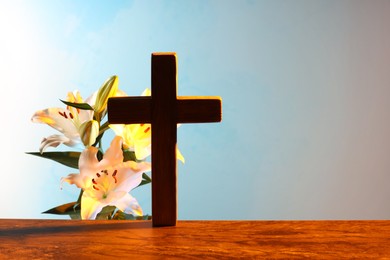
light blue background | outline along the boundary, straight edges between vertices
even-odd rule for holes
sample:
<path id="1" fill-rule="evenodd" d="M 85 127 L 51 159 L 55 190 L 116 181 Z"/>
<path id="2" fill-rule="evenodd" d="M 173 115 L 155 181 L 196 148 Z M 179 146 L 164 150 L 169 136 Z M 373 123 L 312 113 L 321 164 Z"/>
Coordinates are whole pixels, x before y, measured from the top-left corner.
<path id="1" fill-rule="evenodd" d="M 0 182 L 0 218 L 52 218 L 39 213 L 59 204 L 77 199 L 77 189 L 68 185 L 59 190 L 59 178 L 75 171 L 50 161 L 26 155 L 25 151 L 37 151 L 42 137 L 56 133 L 51 128 L 28 121 L 36 110 L 58 106 L 68 91 L 79 89 L 84 97 L 94 92 L 109 75 L 117 74 L 120 79 L 120 87 L 130 95 L 139 95 L 150 83 L 150 57 L 152 52 L 175 51 L 179 61 L 179 95 L 220 95 L 223 100 L 223 122 L 219 124 L 183 125 L 179 128 L 178 144 L 186 159 L 186 165 L 179 164 L 179 219 L 390 219 L 390 213 L 390 29 L 390 1 L 308 1 L 1 1 L 0 6 L 0 80 L 2 121 L 0 130 L 2 140 Z M 134 192 L 146 213 L 150 213 L 150 189 L 144 188 Z"/>

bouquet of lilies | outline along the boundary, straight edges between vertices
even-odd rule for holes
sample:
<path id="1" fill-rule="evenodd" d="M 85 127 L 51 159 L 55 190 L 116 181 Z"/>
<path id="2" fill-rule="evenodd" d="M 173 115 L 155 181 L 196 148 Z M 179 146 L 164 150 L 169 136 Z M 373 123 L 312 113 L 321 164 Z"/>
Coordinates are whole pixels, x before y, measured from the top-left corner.
<path id="1" fill-rule="evenodd" d="M 71 173 L 65 177 L 61 178 L 61 183 L 65 182 L 76 185 L 81 190 L 77 201 L 58 206 L 48 210 L 42 213 L 69 215 L 73 219 L 150 219 L 151 216 L 144 215 L 141 207 L 133 196 L 129 192 L 135 188 L 149 183 L 152 181 L 147 172 L 151 171 L 151 164 L 145 160 L 151 153 L 151 124 L 110 125 L 106 119 L 108 98 L 127 95 L 122 91 L 118 89 L 118 76 L 111 76 L 98 90 L 85 100 L 81 96 L 79 91 L 69 92 L 65 101 L 61 100 L 64 104 L 64 108 L 50 108 L 38 111 L 32 116 L 32 121 L 38 123 L 44 123 L 59 131 L 62 134 L 56 134 L 43 138 L 38 152 L 31 152 L 30 154 L 49 159 L 78 170 L 78 173 Z M 116 133 L 108 149 L 104 150 L 102 143 L 104 133 L 110 129 Z M 50 147 L 57 148 L 60 144 L 76 148 L 81 146 L 82 151 L 45 151 Z M 178 150 L 178 159 L 184 162 L 184 158 Z M 146 89 L 142 95 L 150 95 L 150 90 Z"/>

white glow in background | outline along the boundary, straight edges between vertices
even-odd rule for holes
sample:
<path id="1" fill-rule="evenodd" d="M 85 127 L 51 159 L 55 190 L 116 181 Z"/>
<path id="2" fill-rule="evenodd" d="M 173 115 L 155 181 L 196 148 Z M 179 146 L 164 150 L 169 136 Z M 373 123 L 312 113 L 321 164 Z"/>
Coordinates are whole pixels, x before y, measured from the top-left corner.
<path id="1" fill-rule="evenodd" d="M 1 103 L 2 119 L 1 134 L 2 140 L 0 177 L 2 181 L 0 217 L 46 217 L 39 213 L 57 204 L 69 202 L 77 198 L 77 190 L 67 185 L 60 192 L 58 179 L 73 171 L 46 160 L 25 155 L 24 151 L 37 151 L 41 137 L 55 133 L 47 127 L 28 121 L 35 110 L 61 104 L 58 100 L 77 87 L 85 97 L 96 89 L 109 75 L 116 74 L 120 76 L 120 86 L 131 95 L 137 95 L 150 84 L 150 53 L 157 51 L 177 51 L 179 60 L 179 95 L 220 95 L 223 99 L 223 120 L 222 124 L 184 125 L 179 129 L 179 145 L 186 158 L 186 165 L 179 165 L 179 219 L 385 219 L 390 217 L 389 161 L 390 147 L 390 86 L 390 33 L 388 29 L 390 1 L 373 1 L 196 1 L 131 1 L 112 4 L 89 2 L 47 1 L 0 3 L 0 29 L 2 36 L 0 43 Z M 134 192 L 146 211 L 150 212 L 148 188 Z"/>

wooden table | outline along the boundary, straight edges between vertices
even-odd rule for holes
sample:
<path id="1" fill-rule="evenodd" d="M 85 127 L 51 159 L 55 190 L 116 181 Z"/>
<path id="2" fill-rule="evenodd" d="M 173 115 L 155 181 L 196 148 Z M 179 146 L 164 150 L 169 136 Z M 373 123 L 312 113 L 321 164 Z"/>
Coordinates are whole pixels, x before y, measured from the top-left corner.
<path id="1" fill-rule="evenodd" d="M 219 259 L 234 258 L 252 259 L 267 258 L 329 258 L 333 259 L 348 258 L 373 258 L 390 259 L 390 221 L 179 221 L 177 227 L 152 228 L 151 221 L 84 221 L 62 220 L 22 220 L 2 219 L 0 223 L 0 259 L 87 259 L 127 257 L 138 257 L 142 259 L 200 259 L 215 258 Z"/>

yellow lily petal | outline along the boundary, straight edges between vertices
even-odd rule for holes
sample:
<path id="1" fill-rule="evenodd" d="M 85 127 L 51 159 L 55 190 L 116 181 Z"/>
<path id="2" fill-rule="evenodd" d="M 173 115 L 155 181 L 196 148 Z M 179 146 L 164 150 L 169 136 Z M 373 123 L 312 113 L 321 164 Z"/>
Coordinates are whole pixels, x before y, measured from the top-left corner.
<path id="1" fill-rule="evenodd" d="M 89 197 L 85 191 L 84 193 L 81 200 L 82 207 L 81 205 L 81 217 L 83 220 L 86 219 L 92 220 L 96 218 L 97 215 L 102 209 L 105 205 L 101 203 L 93 198 Z"/>
<path id="2" fill-rule="evenodd" d="M 185 161 L 184 157 L 178 148 L 176 150 L 176 155 L 178 160 L 180 160 L 184 165 Z"/>
<path id="3" fill-rule="evenodd" d="M 141 95 L 144 96 L 151 96 L 151 90 L 148 88 L 146 88 Z"/>

